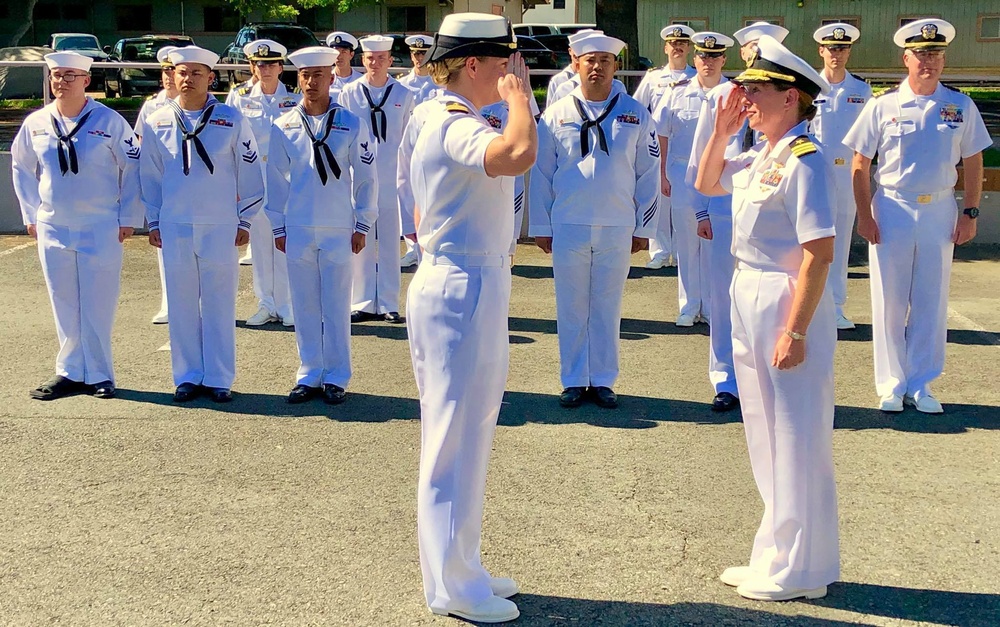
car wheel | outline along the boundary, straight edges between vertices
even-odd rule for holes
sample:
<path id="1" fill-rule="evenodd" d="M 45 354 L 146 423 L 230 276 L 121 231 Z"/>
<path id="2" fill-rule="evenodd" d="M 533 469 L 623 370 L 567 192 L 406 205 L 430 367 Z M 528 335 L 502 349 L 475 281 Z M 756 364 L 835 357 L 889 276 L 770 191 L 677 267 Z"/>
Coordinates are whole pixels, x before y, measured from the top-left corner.
<path id="1" fill-rule="evenodd" d="M 110 82 L 107 80 L 105 80 L 104 85 L 104 92 L 105 98 L 112 98 L 115 96 L 115 92 L 110 88 Z"/>
<path id="2" fill-rule="evenodd" d="M 119 97 L 125 98 L 132 97 L 134 91 L 126 81 L 119 81 Z"/>

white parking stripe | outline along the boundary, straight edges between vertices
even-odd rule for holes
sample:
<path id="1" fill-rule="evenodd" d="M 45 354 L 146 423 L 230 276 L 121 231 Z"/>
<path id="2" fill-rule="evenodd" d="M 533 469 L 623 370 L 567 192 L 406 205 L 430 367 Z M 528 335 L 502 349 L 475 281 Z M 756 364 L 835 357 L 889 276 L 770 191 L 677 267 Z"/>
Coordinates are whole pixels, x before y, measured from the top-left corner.
<path id="1" fill-rule="evenodd" d="M 948 317 L 960 322 L 968 330 L 973 332 L 983 340 L 986 345 L 1000 346 L 1000 339 L 996 335 L 966 316 L 949 307 L 948 310 Z"/>
<path id="2" fill-rule="evenodd" d="M 31 241 L 0 252 L 0 257 L 11 254 L 20 250 L 36 246 L 35 242 Z"/>

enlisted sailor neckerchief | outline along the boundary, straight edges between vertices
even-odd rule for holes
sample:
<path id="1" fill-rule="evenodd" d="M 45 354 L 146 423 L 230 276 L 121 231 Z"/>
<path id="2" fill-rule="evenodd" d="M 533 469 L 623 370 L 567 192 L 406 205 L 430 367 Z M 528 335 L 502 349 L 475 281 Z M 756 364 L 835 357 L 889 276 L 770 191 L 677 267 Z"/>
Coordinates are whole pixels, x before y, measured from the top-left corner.
<path id="1" fill-rule="evenodd" d="M 193 144 L 197 153 L 206 166 L 210 174 L 214 174 L 214 166 L 202 142 L 198 136 L 208 124 L 215 106 L 218 102 L 213 96 L 209 95 L 205 108 L 200 115 L 193 130 L 189 131 L 185 122 L 184 111 L 175 100 L 167 100 L 173 112 L 179 128 L 183 135 L 182 148 L 183 172 L 185 176 L 189 175 L 191 168 L 191 155 L 190 144 Z"/>
<path id="2" fill-rule="evenodd" d="M 312 130 L 308 115 L 305 111 L 304 106 L 300 103 L 295 107 L 302 121 L 308 137 L 311 141 L 316 168 L 322 185 L 327 185 L 328 177 L 323 159 L 324 155 L 332 173 L 337 180 L 341 177 L 342 171 L 332 151 L 326 142 L 331 132 L 337 108 L 336 106 L 329 109 L 321 120 L 321 137 L 317 137 Z"/>
<path id="3" fill-rule="evenodd" d="M 376 106 L 367 85 L 362 85 L 362 89 L 370 108 L 370 116 L 373 134 L 378 142 L 385 142 L 387 130 L 387 117 L 383 109 L 392 90 L 393 84 L 388 81 L 380 101 Z M 380 127 L 379 120 L 382 122 Z"/>
<path id="4" fill-rule="evenodd" d="M 602 113 L 596 119 L 590 119 L 583 102 L 578 98 L 574 96 L 574 102 L 579 113 L 583 119 L 580 131 L 580 141 L 582 157 L 586 157 L 590 152 L 589 131 L 593 126 L 597 131 L 599 148 L 609 155 L 610 154 L 605 133 L 603 129 L 600 125 L 610 114 L 614 108 L 620 96 L 620 93 L 614 95 Z"/>
<path id="5" fill-rule="evenodd" d="M 62 126 L 55 116 L 50 114 L 51 121 L 53 129 L 58 141 L 58 159 L 61 173 L 64 177 L 68 170 L 74 174 L 78 174 L 78 158 L 72 138 L 80 131 L 94 110 L 93 107 L 81 116 L 73 129 L 68 133 L 64 133 Z"/>

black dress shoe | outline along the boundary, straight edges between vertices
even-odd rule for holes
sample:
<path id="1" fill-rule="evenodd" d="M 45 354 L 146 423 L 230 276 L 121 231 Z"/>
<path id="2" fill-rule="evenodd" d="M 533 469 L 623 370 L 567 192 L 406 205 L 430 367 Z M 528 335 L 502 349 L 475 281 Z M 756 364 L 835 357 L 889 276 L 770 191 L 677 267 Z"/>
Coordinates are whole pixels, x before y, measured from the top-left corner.
<path id="1" fill-rule="evenodd" d="M 91 388 L 84 383 L 57 375 L 29 393 L 30 397 L 37 400 L 53 400 L 67 396 L 83 393 Z"/>
<path id="2" fill-rule="evenodd" d="M 578 407 L 582 404 L 586 391 L 586 387 L 566 387 L 559 396 L 559 402 L 561 406 L 569 408 Z"/>
<path id="3" fill-rule="evenodd" d="M 377 319 L 381 317 L 376 314 L 371 313 L 362 311 L 352 311 L 350 318 L 352 323 L 356 323 L 365 322 L 370 320 Z"/>
<path id="4" fill-rule="evenodd" d="M 116 389 L 114 383 L 109 380 L 98 383 L 93 386 L 93 396 L 103 399 L 110 399 L 115 397 L 116 393 Z"/>
<path id="5" fill-rule="evenodd" d="M 229 389 L 223 388 L 210 388 L 210 397 L 213 402 L 218 403 L 227 403 L 233 401 L 233 394 Z"/>
<path id="6" fill-rule="evenodd" d="M 712 411 L 719 412 L 727 412 L 737 408 L 740 404 L 739 399 L 734 395 L 728 392 L 721 392 L 714 397 L 712 404 Z"/>
<path id="7" fill-rule="evenodd" d="M 186 382 L 177 386 L 173 399 L 174 402 L 181 403 L 192 401 L 200 394 L 200 386 L 193 383 Z"/>
<path id="8" fill-rule="evenodd" d="M 297 404 L 306 402 L 321 393 L 321 388 L 304 385 L 300 384 L 295 386 L 288 396 L 286 402 L 290 404 Z"/>
<path id="9" fill-rule="evenodd" d="M 600 386 L 591 388 L 595 404 L 603 408 L 616 408 L 618 404 L 617 394 L 609 387 Z"/>
<path id="10" fill-rule="evenodd" d="M 336 385 L 330 384 L 325 384 L 323 390 L 324 403 L 331 405 L 337 405 L 346 401 L 346 391 L 342 388 Z"/>
<path id="11" fill-rule="evenodd" d="M 403 322 L 402 318 L 398 312 L 389 312 L 383 315 L 384 321 L 395 324 L 399 324 Z"/>

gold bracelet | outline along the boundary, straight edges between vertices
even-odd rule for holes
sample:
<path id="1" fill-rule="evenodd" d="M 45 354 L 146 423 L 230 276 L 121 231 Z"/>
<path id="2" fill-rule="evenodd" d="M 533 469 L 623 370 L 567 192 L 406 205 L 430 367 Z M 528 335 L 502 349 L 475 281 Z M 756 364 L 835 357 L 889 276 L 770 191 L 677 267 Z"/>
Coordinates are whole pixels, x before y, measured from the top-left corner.
<path id="1" fill-rule="evenodd" d="M 794 340 L 800 341 L 806 339 L 806 335 L 804 334 L 797 333 L 788 329 L 785 329 L 784 333 L 789 337 Z"/>

